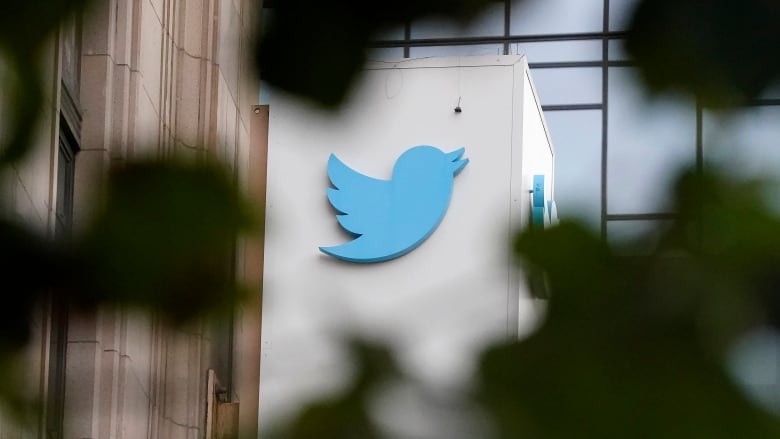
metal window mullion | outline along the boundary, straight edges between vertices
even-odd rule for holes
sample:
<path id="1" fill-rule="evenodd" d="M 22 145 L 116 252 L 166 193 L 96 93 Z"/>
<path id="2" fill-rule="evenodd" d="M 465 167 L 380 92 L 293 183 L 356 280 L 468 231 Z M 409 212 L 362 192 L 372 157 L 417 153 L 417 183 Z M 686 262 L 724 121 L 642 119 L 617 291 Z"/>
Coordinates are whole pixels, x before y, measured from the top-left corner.
<path id="1" fill-rule="evenodd" d="M 658 220 L 673 220 L 677 218 L 678 214 L 670 212 L 658 212 L 654 213 L 649 213 L 627 214 L 608 214 L 605 218 L 609 221 L 635 221 Z"/>
<path id="2" fill-rule="evenodd" d="M 505 56 L 510 54 L 510 43 L 508 39 L 511 34 L 511 0 L 504 0 L 504 36 L 506 39 L 503 44 L 503 52 Z"/>
<path id="3" fill-rule="evenodd" d="M 695 140 L 696 156 L 696 174 L 701 175 L 704 170 L 703 147 L 703 109 L 698 97 L 695 102 L 696 118 L 696 136 Z M 695 244 L 697 250 L 701 250 L 701 246 L 703 242 L 703 228 L 701 210 L 701 206 L 695 206 L 696 210 L 695 226 L 696 240 Z"/>
<path id="4" fill-rule="evenodd" d="M 607 240 L 607 223 L 608 213 L 607 209 L 608 197 L 607 184 L 608 186 L 608 80 L 609 39 L 607 36 L 609 33 L 609 0 L 604 0 L 603 7 L 603 14 L 602 57 L 601 63 L 602 73 L 602 142 L 601 173 L 601 239 Z"/>
<path id="5" fill-rule="evenodd" d="M 542 105 L 542 111 L 566 111 L 589 110 L 603 110 L 603 105 L 599 103 L 593 103 L 591 104 L 571 104 L 549 105 Z"/>
<path id="6" fill-rule="evenodd" d="M 373 41 L 369 42 L 369 47 L 374 48 L 383 48 L 402 47 L 407 44 L 411 47 L 446 46 L 457 45 L 498 44 L 509 43 L 547 42 L 570 41 L 593 40 L 602 40 L 605 38 L 624 38 L 627 32 L 586 32 L 584 33 L 548 34 L 524 35 L 494 36 L 464 37 L 430 38 L 412 39 L 410 34 L 406 39 L 396 40 L 387 40 Z"/>
<path id="7" fill-rule="evenodd" d="M 404 55 L 402 56 L 405 58 L 410 58 L 410 46 L 408 43 L 411 39 L 411 22 L 407 21 L 404 26 L 404 40 L 405 44 L 403 46 Z"/>

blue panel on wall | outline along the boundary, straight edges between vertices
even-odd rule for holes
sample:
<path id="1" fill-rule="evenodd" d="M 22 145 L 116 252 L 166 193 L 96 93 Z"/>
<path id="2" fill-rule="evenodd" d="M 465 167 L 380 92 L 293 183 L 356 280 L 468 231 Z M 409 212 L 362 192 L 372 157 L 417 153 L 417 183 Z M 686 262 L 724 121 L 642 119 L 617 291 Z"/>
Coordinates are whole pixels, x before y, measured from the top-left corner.
<path id="1" fill-rule="evenodd" d="M 545 200 L 545 179 L 544 175 L 533 175 L 533 188 L 530 190 L 531 194 L 531 204 L 532 208 L 531 215 L 531 223 L 532 227 L 544 228 L 550 225 L 556 225 L 558 221 L 557 207 L 554 200 Z"/>
<path id="2" fill-rule="evenodd" d="M 544 227 L 545 223 L 545 208 L 543 207 L 534 206 L 532 212 L 532 222 L 535 227 Z"/>
<path id="3" fill-rule="evenodd" d="M 455 177 L 470 160 L 461 158 L 464 152 L 464 147 L 446 154 L 434 146 L 414 146 L 402 154 L 395 163 L 391 180 L 380 180 L 362 174 L 350 168 L 331 153 L 328 163 L 328 175 L 334 187 L 327 189 L 327 196 L 331 204 L 338 213 L 337 218 L 341 226 L 356 238 L 342 245 L 319 248 L 323 253 L 349 262 L 368 263 L 386 261 L 403 255 L 415 249 L 431 235 L 444 217 L 451 197 Z"/>
<path id="4" fill-rule="evenodd" d="M 534 175 L 533 180 L 533 207 L 544 207 L 544 175 Z"/>

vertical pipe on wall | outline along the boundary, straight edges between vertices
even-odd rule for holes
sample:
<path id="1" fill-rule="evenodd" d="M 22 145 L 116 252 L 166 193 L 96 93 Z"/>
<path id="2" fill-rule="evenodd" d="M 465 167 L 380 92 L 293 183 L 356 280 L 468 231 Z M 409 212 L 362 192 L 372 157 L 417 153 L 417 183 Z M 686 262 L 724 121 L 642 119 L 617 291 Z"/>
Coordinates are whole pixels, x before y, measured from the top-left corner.
<path id="1" fill-rule="evenodd" d="M 243 241 L 243 245 L 238 247 L 243 250 L 243 266 L 239 274 L 243 283 L 250 290 L 250 295 L 237 312 L 234 357 L 237 361 L 236 366 L 235 387 L 240 399 L 239 416 L 239 437 L 256 437 L 258 429 L 262 308 L 262 297 L 264 254 L 264 236 L 261 223 L 261 229 Z M 264 217 L 266 190 L 269 111 L 267 105 L 252 106 L 250 117 L 250 146 L 246 193 L 256 208 L 261 209 L 258 213 L 262 221 Z"/>

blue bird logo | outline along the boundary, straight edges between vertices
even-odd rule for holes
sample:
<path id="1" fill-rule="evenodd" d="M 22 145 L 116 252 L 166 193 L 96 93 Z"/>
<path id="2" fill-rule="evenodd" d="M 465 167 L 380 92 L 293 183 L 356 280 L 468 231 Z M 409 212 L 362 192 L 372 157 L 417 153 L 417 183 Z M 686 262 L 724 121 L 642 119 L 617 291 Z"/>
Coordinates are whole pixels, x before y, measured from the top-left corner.
<path id="1" fill-rule="evenodd" d="M 391 180 L 376 179 L 354 171 L 331 153 L 328 163 L 328 176 L 334 187 L 327 189 L 327 196 L 332 206 L 339 212 L 337 219 L 342 227 L 355 236 L 354 240 L 338 246 L 318 248 L 324 253 L 342 260 L 361 263 L 381 262 L 399 257 L 415 249 L 431 235 L 444 217 L 450 201 L 455 176 L 468 164 L 469 159 L 461 159 L 465 149 L 461 148 L 447 154 L 435 147 L 423 145 L 413 147 L 404 152 L 395 163 Z"/>

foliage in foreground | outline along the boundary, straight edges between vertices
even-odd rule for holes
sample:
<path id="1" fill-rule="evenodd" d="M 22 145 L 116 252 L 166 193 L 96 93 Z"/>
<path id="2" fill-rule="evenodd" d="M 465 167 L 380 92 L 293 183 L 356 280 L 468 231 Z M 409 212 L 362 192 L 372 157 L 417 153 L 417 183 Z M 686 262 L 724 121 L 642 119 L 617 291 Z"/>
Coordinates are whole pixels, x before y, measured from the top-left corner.
<path id="1" fill-rule="evenodd" d="M 525 233 L 516 241 L 518 254 L 529 264 L 547 273 L 551 296 L 549 320 L 533 337 L 517 343 L 489 348 L 483 356 L 474 394 L 462 397 L 483 407 L 497 437 L 779 437 L 777 420 L 748 403 L 724 372 L 723 357 L 735 339 L 753 327 L 778 325 L 780 309 L 777 291 L 780 279 L 775 266 L 780 252 L 777 217 L 762 203 L 760 191 L 711 176 L 690 174 L 681 178 L 677 193 L 679 220 L 653 237 L 657 245 L 650 254 L 628 258 L 572 223 L 550 231 Z M 175 163 L 132 163 L 112 176 L 104 208 L 89 228 L 69 242 L 52 243 L 9 216 L 0 214 L 0 264 L 4 270 L 4 306 L 0 323 L 0 373 L 13 369 L 13 359 L 29 340 L 32 311 L 52 290 L 85 308 L 111 303 L 140 305 L 182 322 L 218 305 L 227 307 L 241 294 L 228 269 L 233 239 L 253 222 L 240 195 L 224 171 L 209 165 L 187 166 Z M 780 60 L 772 54 L 780 44 L 780 3 L 773 0 L 643 0 L 638 3 L 626 44 L 651 91 L 681 90 L 708 105 L 732 105 L 752 101 L 780 77 Z M 492 2 L 488 0 L 427 0 L 368 5 L 361 2 L 281 1 L 264 39 L 258 34 L 256 62 L 270 84 L 334 107 L 346 98 L 375 32 L 432 14 L 467 19 Z M 31 0 L 5 3 L 0 14 L 0 49 L 2 56 L 4 134 L 0 140 L 0 177 L 29 154 L 43 95 L 39 60 L 58 25 L 87 4 L 88 0 Z M 387 374 L 388 353 L 380 347 L 362 346 L 358 351 L 360 374 L 344 393 L 306 408 L 288 432 L 288 437 L 376 437 L 382 433 L 365 407 L 380 383 L 398 375 Z M 0 386 L 0 397 L 19 404 L 22 392 L 10 381 Z M 298 55 L 303 47 L 310 56 Z"/>

